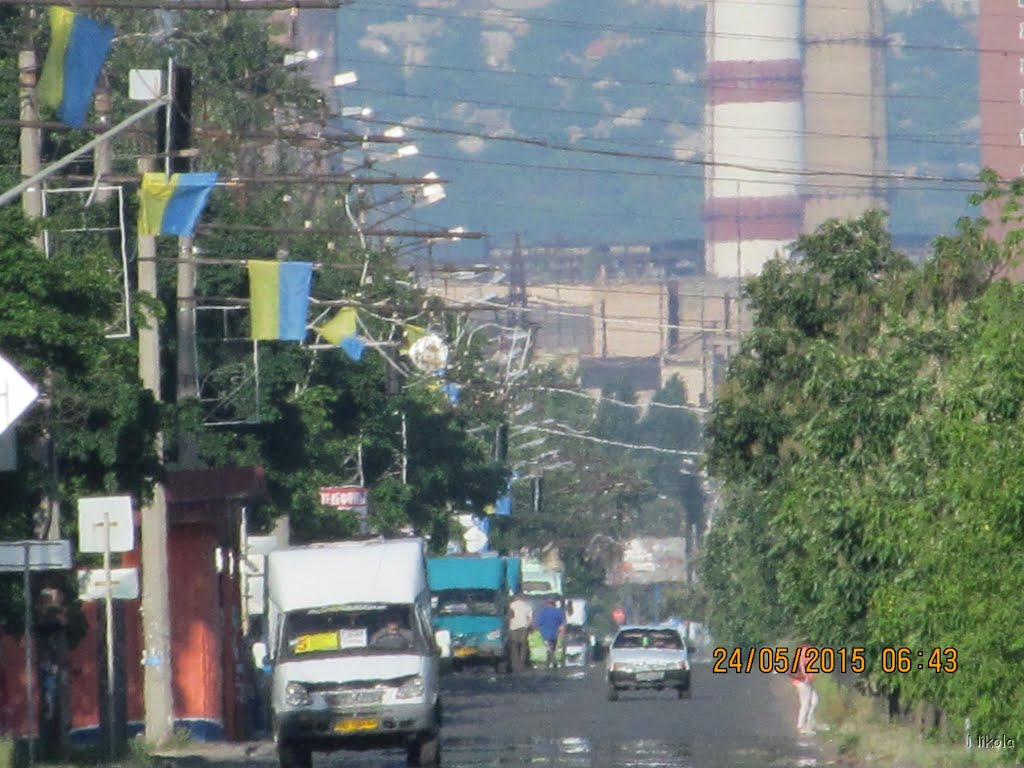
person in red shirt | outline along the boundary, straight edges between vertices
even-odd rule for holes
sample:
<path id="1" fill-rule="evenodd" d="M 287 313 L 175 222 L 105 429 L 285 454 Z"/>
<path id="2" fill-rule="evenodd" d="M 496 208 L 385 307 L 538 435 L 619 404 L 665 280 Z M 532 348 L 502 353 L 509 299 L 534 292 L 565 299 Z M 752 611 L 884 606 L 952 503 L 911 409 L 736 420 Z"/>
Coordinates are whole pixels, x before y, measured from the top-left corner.
<path id="1" fill-rule="evenodd" d="M 799 654 L 797 667 L 790 674 L 793 684 L 797 691 L 799 700 L 799 706 L 797 722 L 798 733 L 806 735 L 813 733 L 817 727 L 814 716 L 818 702 L 818 696 L 814 684 L 814 674 L 807 669 L 807 645 L 802 645 L 795 651 Z"/>

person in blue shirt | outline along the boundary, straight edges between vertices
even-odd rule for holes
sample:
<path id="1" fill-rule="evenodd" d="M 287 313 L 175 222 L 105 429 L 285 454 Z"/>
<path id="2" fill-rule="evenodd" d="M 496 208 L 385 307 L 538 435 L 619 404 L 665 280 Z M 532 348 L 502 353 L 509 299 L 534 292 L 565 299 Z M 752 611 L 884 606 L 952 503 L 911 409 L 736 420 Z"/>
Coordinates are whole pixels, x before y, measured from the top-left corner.
<path id="1" fill-rule="evenodd" d="M 558 641 L 564 631 L 565 623 L 565 614 L 556 604 L 554 598 L 548 598 L 545 606 L 535 620 L 535 624 L 541 635 L 547 648 L 547 668 L 553 668 L 557 666 L 556 650 Z"/>

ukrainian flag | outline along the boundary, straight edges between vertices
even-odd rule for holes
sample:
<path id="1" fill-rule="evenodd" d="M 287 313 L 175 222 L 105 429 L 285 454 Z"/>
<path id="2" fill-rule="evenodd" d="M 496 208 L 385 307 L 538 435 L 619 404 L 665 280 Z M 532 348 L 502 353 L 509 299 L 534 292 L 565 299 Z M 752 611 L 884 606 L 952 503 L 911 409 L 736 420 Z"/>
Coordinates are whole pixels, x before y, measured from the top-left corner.
<path id="1" fill-rule="evenodd" d="M 279 340 L 304 341 L 313 265 L 307 262 L 248 261 L 250 292 L 251 336 L 254 340 Z"/>
<path id="2" fill-rule="evenodd" d="M 50 12 L 51 42 L 38 85 L 38 91 L 41 103 L 56 110 L 58 118 L 66 124 L 76 128 L 81 127 L 90 104 L 98 77 L 113 41 L 114 28 L 77 14 L 66 8 L 51 6 Z"/>
<path id="3" fill-rule="evenodd" d="M 191 236 L 199 217 L 206 205 L 210 193 L 218 177 L 217 173 L 195 173 L 173 174 L 168 178 L 164 173 L 144 173 L 140 194 L 140 207 L 138 227 L 139 235 L 168 235 Z"/>
<path id="4" fill-rule="evenodd" d="M 357 361 L 361 359 L 366 343 L 358 336 L 358 310 L 353 307 L 343 307 L 331 320 L 318 329 L 321 336 L 329 342 L 341 348 L 350 359 Z"/>

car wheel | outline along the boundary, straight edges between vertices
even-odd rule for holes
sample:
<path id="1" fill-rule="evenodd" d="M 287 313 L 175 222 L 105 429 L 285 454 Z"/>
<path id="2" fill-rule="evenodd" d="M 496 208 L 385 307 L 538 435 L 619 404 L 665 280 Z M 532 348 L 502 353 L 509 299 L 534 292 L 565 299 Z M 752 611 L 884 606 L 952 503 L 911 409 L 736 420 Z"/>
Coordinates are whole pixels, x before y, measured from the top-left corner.
<path id="1" fill-rule="evenodd" d="M 678 697 L 680 699 L 687 699 L 687 700 L 692 698 L 692 689 L 689 687 L 677 689 Z"/>
<path id="2" fill-rule="evenodd" d="M 312 768 L 312 752 L 308 747 L 304 747 L 288 741 L 281 741 L 278 745 L 278 755 L 280 768 Z"/>
<path id="3" fill-rule="evenodd" d="M 607 700 L 613 702 L 619 700 L 619 692 L 617 688 L 613 685 L 609 685 L 607 692 Z"/>
<path id="4" fill-rule="evenodd" d="M 441 752 L 439 732 L 433 731 L 422 735 L 409 744 L 407 750 L 407 765 L 412 766 L 439 766 L 441 761 Z"/>
<path id="5" fill-rule="evenodd" d="M 495 662 L 495 670 L 496 674 L 503 675 L 508 673 L 510 669 L 509 661 L 508 661 L 507 657 L 499 660 Z"/>

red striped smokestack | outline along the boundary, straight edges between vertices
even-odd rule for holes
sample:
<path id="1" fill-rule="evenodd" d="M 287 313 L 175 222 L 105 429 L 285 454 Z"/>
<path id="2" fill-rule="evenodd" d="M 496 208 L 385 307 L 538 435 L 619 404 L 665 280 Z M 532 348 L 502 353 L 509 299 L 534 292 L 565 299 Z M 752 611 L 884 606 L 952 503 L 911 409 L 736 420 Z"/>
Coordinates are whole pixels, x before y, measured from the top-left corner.
<path id="1" fill-rule="evenodd" d="M 708 274 L 727 277 L 759 274 L 764 264 L 778 253 L 785 256 L 788 245 L 800 234 L 803 212 L 800 184 L 803 156 L 802 66 L 800 56 L 801 4 L 795 0 L 759 0 L 747 3 L 737 0 L 709 0 L 707 8 L 706 137 L 705 209 L 705 263 Z"/>

